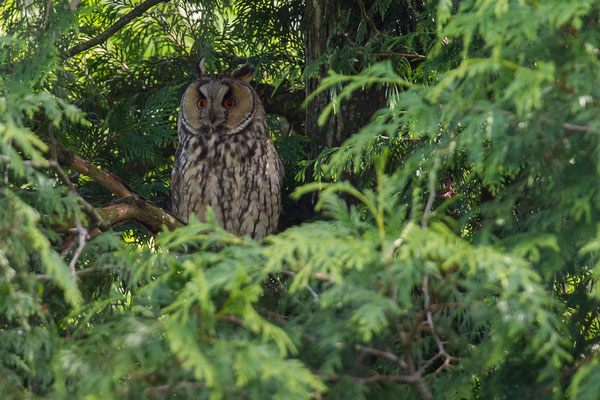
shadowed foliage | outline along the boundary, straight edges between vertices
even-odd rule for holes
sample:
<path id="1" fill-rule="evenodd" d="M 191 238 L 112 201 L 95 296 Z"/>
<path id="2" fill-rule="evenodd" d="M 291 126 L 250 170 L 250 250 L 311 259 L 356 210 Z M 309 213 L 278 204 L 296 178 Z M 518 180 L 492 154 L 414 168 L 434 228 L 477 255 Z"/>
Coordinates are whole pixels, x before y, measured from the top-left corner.
<path id="1" fill-rule="evenodd" d="M 15 399 L 272 399 L 596 399 L 600 389 L 598 259 L 600 244 L 600 53 L 599 0 L 463 0 L 251 1 L 11 0 L 0 2 L 0 398 Z M 222 231 L 209 211 L 207 221 L 184 224 L 170 214 L 170 177 L 177 140 L 179 101 L 200 57 L 205 57 L 208 72 L 229 71 L 248 62 L 256 67 L 254 83 L 265 105 L 271 135 L 284 163 L 283 212 L 278 231 L 258 242 Z"/>

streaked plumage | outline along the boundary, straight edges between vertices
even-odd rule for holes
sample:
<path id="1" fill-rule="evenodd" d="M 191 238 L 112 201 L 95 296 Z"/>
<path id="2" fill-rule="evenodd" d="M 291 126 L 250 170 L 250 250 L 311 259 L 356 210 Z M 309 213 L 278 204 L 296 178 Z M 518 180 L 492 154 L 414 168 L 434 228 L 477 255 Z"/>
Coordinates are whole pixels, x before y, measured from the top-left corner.
<path id="1" fill-rule="evenodd" d="M 172 206 L 174 214 L 184 222 L 188 222 L 190 215 L 195 214 L 200 220 L 204 220 L 207 206 L 212 206 L 219 224 L 228 231 L 240 236 L 247 235 L 257 240 L 273 232 L 277 226 L 281 206 L 280 195 L 283 167 L 269 134 L 263 106 L 256 92 L 249 84 L 254 71 L 250 65 L 242 66 L 229 75 L 215 74 L 205 75 L 202 60 L 197 68 L 196 81 L 189 85 L 182 98 L 178 124 L 179 141 L 172 173 Z"/>

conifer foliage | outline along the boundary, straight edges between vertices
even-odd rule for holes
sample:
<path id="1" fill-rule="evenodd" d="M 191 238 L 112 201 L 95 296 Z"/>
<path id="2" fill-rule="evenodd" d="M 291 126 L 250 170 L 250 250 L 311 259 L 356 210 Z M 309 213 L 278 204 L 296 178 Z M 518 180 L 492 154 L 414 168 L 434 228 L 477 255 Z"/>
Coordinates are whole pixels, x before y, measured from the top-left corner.
<path id="1" fill-rule="evenodd" d="M 321 57 L 306 63 L 305 49 L 308 1 L 261 1 L 8 0 L 0 3 L 0 398 L 181 399 L 464 399 L 545 398 L 596 399 L 600 390 L 598 258 L 600 247 L 600 0 L 451 0 L 423 1 L 362 0 L 341 6 Z M 281 231 L 258 242 L 220 230 L 213 217 L 184 226 L 168 214 L 170 173 L 177 137 L 176 119 L 181 92 L 193 76 L 195 61 L 203 55 L 211 72 L 226 71 L 249 60 L 257 69 L 255 84 L 265 100 L 272 134 L 287 170 Z M 306 160 L 311 136 L 297 116 L 302 106 L 326 92 L 330 102 L 315 117 L 321 126 L 351 109 L 360 109 L 366 93 L 381 93 L 385 102 L 365 126 L 348 126 L 348 138 L 340 147 L 324 148 L 318 158 Z M 319 88 L 303 97 L 307 80 L 320 79 Z M 313 198 L 318 215 L 308 220 L 303 212 Z"/>

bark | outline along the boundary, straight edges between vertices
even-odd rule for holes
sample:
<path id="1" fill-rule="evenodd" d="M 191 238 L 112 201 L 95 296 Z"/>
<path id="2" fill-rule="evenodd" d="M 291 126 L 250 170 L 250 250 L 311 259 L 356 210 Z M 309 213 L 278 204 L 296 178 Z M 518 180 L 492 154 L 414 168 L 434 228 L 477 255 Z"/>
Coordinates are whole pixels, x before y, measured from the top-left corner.
<path id="1" fill-rule="evenodd" d="M 152 234 L 159 232 L 165 225 L 170 231 L 184 224 L 167 211 L 142 198 L 121 182 L 119 178 L 107 171 L 93 165 L 67 149 L 57 146 L 56 158 L 60 165 L 74 170 L 92 179 L 113 193 L 119 199 L 108 205 L 94 209 L 107 228 L 114 227 L 128 221 L 133 221 L 144 227 Z M 64 221 L 59 225 L 54 227 L 54 231 L 61 232 L 69 230 L 75 225 L 75 221 Z"/>
<path id="2" fill-rule="evenodd" d="M 105 170 L 95 166 L 75 154 L 69 150 L 58 146 L 57 151 L 57 161 L 63 166 L 75 170 L 81 174 L 89 177 L 107 189 L 120 198 L 133 197 L 140 197 L 135 193 L 123 183 L 120 178 Z"/>
<path id="3" fill-rule="evenodd" d="M 186 225 L 170 213 L 147 200 L 137 197 L 128 197 L 119 199 L 108 205 L 95 208 L 96 212 L 107 225 L 104 229 L 111 229 L 126 222 L 134 222 L 145 228 L 149 232 L 154 235 L 162 230 L 163 226 L 170 230 Z M 75 219 L 61 220 L 61 222 L 53 226 L 54 232 L 62 232 L 73 231 L 75 224 Z M 89 233 L 91 237 L 95 236 L 102 231 L 94 227 Z M 68 239 L 72 240 L 74 236 Z"/>
<path id="4" fill-rule="evenodd" d="M 267 113 L 280 115 L 285 117 L 287 121 L 291 124 L 295 132 L 304 133 L 305 116 L 306 114 L 302 105 L 305 99 L 305 92 L 302 90 L 292 90 L 288 88 L 279 87 L 276 91 L 275 86 L 261 83 L 254 86 L 255 87 Z"/>
<path id="5" fill-rule="evenodd" d="M 326 147 L 335 147 L 340 145 L 348 138 L 369 122 L 374 112 L 382 107 L 387 103 L 382 88 L 371 88 L 355 92 L 352 98 L 342 104 L 338 113 L 331 116 L 323 126 L 319 127 L 317 123 L 318 118 L 325 107 L 329 104 L 336 89 L 332 88 L 323 92 L 314 98 L 306 107 L 306 134 L 310 140 L 309 156 L 314 158 Z M 331 0 L 308 0 L 306 6 L 306 51 L 307 63 L 315 61 L 329 50 L 341 44 L 335 41 L 339 39 L 339 35 L 332 35 L 335 25 L 339 18 L 352 8 L 356 8 L 360 13 L 360 5 L 354 2 L 344 3 Z M 320 78 L 311 78 L 307 80 L 306 91 L 307 95 L 313 92 L 319 85 L 321 78 L 326 76 L 327 68 L 323 65 L 320 70 Z"/>
<path id="6" fill-rule="evenodd" d="M 150 232 L 154 234 L 162 230 L 163 225 L 170 230 L 184 225 L 181 221 L 166 211 L 155 205 L 149 201 L 136 197 L 129 197 L 118 200 L 107 206 L 98 208 L 97 210 L 104 220 L 111 222 L 112 226 L 120 224 L 127 221 L 133 221 L 143 226 Z"/>
<path id="7" fill-rule="evenodd" d="M 67 51 L 67 56 L 72 57 L 88 49 L 103 43 L 113 35 L 134 19 L 140 16 L 149 9 L 159 3 L 168 1 L 170 0 L 147 0 L 144 2 L 139 4 L 132 10 L 126 14 L 113 24 L 105 31 L 101 34 L 85 42 L 78 44 Z"/>

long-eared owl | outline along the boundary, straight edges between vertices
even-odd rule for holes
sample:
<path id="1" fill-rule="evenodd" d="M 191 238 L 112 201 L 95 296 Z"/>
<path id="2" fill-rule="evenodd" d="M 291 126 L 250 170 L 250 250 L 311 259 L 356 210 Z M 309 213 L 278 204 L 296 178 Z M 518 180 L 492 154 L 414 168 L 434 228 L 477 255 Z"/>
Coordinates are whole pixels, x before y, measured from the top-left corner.
<path id="1" fill-rule="evenodd" d="M 223 228 L 239 236 L 247 235 L 255 239 L 259 239 L 273 232 L 277 226 L 281 206 L 280 193 L 283 175 L 283 166 L 270 137 L 264 108 L 255 90 L 249 85 L 254 73 L 254 68 L 247 64 L 240 67 L 230 74 L 206 74 L 203 59 L 196 67 L 196 80 L 187 87 L 181 100 L 178 127 L 179 144 L 176 152 L 171 184 L 173 213 L 186 224 L 193 213 L 200 219 L 204 221 L 207 205 L 213 208 L 218 222 Z"/>

